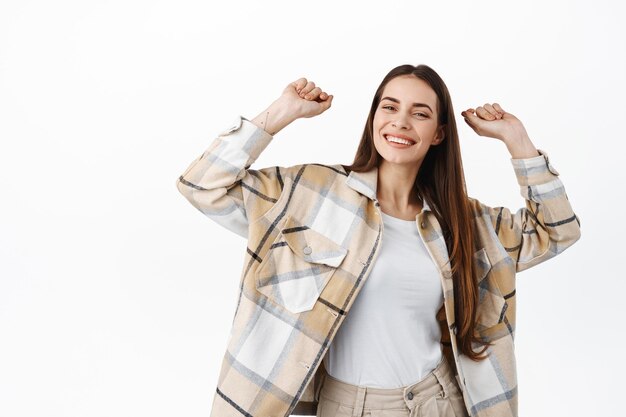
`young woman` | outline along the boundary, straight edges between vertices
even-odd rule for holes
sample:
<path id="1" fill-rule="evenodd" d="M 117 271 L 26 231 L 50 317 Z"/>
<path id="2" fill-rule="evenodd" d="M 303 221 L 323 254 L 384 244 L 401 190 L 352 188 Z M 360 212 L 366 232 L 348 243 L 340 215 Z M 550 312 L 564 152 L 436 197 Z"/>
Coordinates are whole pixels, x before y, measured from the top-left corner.
<path id="1" fill-rule="evenodd" d="M 255 170 L 248 168 L 277 133 L 294 120 L 319 115 L 330 108 L 333 97 L 305 77 L 289 84 L 277 100 L 251 121 L 240 116 L 233 127 L 224 132 L 176 181 L 180 192 L 205 215 L 248 240 L 238 303 L 213 405 L 212 416 L 288 416 L 292 413 L 322 417 L 517 416 L 517 383 L 513 342 L 515 329 L 515 275 L 562 252 L 580 238 L 580 221 L 572 210 L 562 184 L 545 151 L 536 149 L 519 119 L 495 103 L 467 109 L 460 114 L 478 135 L 500 140 L 507 146 L 526 206 L 514 213 L 503 207 L 492 208 L 467 195 L 454 113 L 448 89 L 436 72 L 426 65 L 402 65 L 389 72 L 377 89 L 353 163 L 349 166 L 310 163 L 287 167 L 276 166 Z"/>

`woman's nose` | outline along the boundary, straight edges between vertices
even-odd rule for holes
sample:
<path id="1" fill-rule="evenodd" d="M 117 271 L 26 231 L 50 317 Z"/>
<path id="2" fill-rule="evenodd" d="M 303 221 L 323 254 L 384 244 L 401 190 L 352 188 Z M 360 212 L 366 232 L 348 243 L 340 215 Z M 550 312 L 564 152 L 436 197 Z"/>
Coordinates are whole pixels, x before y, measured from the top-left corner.
<path id="1" fill-rule="evenodd" d="M 407 123 L 404 122 L 404 119 L 399 119 L 399 120 L 392 122 L 392 126 L 397 128 L 400 127 L 407 127 Z"/>
<path id="2" fill-rule="evenodd" d="M 397 119 L 396 120 L 392 122 L 392 126 L 397 127 L 395 128 L 402 127 L 407 127 L 408 125 L 408 123 L 406 121 L 406 115 L 402 114 L 403 113 L 399 113 L 396 115 Z"/>

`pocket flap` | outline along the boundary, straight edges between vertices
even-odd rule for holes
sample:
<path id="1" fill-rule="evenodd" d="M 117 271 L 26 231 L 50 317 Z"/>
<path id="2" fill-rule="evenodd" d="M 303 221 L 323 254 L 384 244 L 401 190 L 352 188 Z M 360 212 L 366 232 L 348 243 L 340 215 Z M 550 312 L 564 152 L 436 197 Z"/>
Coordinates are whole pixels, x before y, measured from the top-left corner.
<path id="1" fill-rule="evenodd" d="M 281 232 L 284 239 L 295 254 L 308 262 L 328 265 L 332 267 L 338 267 L 346 256 L 348 250 L 327 237 L 316 231 L 292 217 L 288 216 Z"/>
<path id="2" fill-rule="evenodd" d="M 306 312 L 314 308 L 322 292 L 349 251 L 337 243 L 293 217 L 287 214 L 279 233 L 264 255 L 256 273 L 256 289 L 277 304 L 281 305 L 291 312 L 296 314 Z"/>

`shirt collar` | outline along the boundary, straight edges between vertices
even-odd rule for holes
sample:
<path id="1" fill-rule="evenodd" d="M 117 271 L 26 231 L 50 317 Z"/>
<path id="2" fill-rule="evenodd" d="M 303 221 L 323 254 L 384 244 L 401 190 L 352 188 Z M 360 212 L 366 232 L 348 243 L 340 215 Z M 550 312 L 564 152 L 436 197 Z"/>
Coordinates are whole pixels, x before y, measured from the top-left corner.
<path id="1" fill-rule="evenodd" d="M 362 172 L 350 171 L 345 181 L 348 186 L 364 195 L 374 201 L 378 201 L 376 195 L 377 187 L 378 167 L 375 167 L 368 171 Z M 423 211 L 432 211 L 425 198 L 423 201 Z"/>

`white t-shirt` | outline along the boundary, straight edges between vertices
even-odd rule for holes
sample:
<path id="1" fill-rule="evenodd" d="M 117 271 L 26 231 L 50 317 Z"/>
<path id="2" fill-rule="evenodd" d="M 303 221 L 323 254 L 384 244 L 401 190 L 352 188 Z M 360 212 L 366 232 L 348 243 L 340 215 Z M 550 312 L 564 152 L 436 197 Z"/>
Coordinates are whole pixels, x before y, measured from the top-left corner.
<path id="1" fill-rule="evenodd" d="M 419 234 L 417 220 L 403 220 L 381 212 L 384 227 L 381 247 L 370 274 L 333 341 L 325 358 L 324 365 L 331 376 L 339 380 L 355 385 L 382 388 L 398 388 L 413 384 L 421 380 L 438 365 L 443 356 L 440 342 L 441 332 L 435 315 L 443 304 L 443 291 L 438 271 Z"/>

